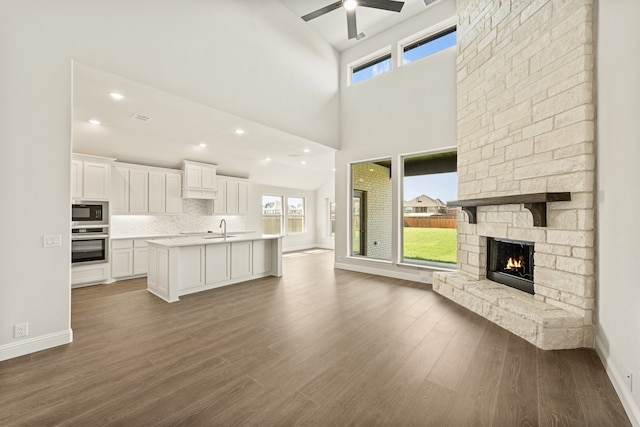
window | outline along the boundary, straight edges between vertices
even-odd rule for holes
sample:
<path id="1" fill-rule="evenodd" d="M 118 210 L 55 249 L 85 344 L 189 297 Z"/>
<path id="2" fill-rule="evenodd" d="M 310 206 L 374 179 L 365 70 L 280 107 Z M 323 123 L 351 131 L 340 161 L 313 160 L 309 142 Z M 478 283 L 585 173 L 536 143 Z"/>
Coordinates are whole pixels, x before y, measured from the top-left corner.
<path id="1" fill-rule="evenodd" d="M 447 208 L 446 201 L 457 200 L 457 152 L 443 152 L 404 157 L 403 196 L 403 231 L 402 256 L 403 262 L 417 264 L 425 264 L 449 267 L 457 263 L 457 227 L 456 210 Z"/>
<path id="2" fill-rule="evenodd" d="M 456 28 L 455 26 L 410 43 L 402 47 L 402 64 L 406 64 L 428 56 L 448 48 L 456 45 Z"/>
<path id="3" fill-rule="evenodd" d="M 335 237 L 335 227 L 336 213 L 335 209 L 336 207 L 335 202 L 329 201 L 328 202 L 328 235 L 331 237 Z"/>
<path id="4" fill-rule="evenodd" d="M 353 67 L 351 68 L 351 84 L 356 84 L 376 76 L 390 71 L 392 67 L 391 54 L 389 53 Z"/>
<path id="5" fill-rule="evenodd" d="M 283 212 L 282 208 L 283 204 L 282 202 L 283 198 L 280 196 L 274 196 L 262 195 L 262 212 L 263 234 L 282 234 L 283 232 L 282 226 L 283 222 Z"/>
<path id="6" fill-rule="evenodd" d="M 391 260 L 392 248 L 392 196 L 391 159 L 385 159 L 373 162 L 351 164 L 351 180 L 352 184 L 351 193 L 351 256 L 357 256 L 380 260 Z"/>
<path id="7" fill-rule="evenodd" d="M 305 202 L 304 198 L 288 197 L 287 200 L 287 233 L 300 233 L 305 231 Z"/>

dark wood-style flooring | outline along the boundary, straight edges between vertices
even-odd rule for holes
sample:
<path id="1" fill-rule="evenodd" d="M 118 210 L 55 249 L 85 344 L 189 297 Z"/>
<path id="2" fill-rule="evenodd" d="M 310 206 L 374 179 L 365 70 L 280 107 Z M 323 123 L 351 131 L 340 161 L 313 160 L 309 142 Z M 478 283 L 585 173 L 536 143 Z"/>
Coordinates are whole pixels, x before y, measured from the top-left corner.
<path id="1" fill-rule="evenodd" d="M 284 258 L 284 277 L 266 278 L 181 298 L 180 302 L 169 304 L 146 292 L 145 278 L 79 289 L 72 291 L 72 324 L 75 341 L 71 344 L 0 363 L 0 426 L 34 425 L 113 426 L 210 426 L 251 425 L 274 426 L 301 425 L 336 426 L 352 425 L 373 426 L 624 426 L 631 425 L 595 351 L 588 349 L 565 351 L 543 351 L 495 325 L 433 293 L 428 286 L 406 281 L 332 269 L 333 252 L 293 254 Z"/>

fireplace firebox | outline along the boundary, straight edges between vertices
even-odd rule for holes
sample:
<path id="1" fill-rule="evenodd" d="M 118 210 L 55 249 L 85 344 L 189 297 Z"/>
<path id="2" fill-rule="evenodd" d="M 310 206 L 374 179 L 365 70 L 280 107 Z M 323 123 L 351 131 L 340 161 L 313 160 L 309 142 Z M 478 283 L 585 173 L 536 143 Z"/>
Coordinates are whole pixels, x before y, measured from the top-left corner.
<path id="1" fill-rule="evenodd" d="M 529 242 L 503 239 L 487 238 L 487 268 L 486 275 L 487 279 L 521 290 L 530 294 L 534 294 L 534 242 Z"/>

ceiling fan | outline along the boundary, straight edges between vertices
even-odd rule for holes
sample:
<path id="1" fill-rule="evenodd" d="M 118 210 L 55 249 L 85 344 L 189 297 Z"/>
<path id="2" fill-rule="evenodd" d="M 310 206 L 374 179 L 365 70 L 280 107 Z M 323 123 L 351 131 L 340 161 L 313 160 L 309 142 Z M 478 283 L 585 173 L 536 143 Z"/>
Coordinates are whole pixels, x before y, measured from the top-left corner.
<path id="1" fill-rule="evenodd" d="M 388 0 L 341 0 L 334 3 L 302 16 L 303 21 L 309 21 L 341 7 L 345 8 L 347 15 L 348 38 L 351 39 L 358 38 L 355 10 L 357 6 L 360 6 L 379 9 L 396 12 L 400 12 L 402 10 L 404 3 L 403 1 Z"/>

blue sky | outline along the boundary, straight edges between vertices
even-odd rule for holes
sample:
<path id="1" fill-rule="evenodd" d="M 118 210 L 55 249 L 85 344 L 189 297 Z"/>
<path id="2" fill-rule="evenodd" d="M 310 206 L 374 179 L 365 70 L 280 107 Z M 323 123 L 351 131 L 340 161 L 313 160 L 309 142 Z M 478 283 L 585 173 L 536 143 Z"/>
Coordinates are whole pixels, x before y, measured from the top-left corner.
<path id="1" fill-rule="evenodd" d="M 407 201 L 423 194 L 435 199 L 438 198 L 444 202 L 457 200 L 457 172 L 427 175 L 404 177 L 404 192 L 403 199 Z"/>

